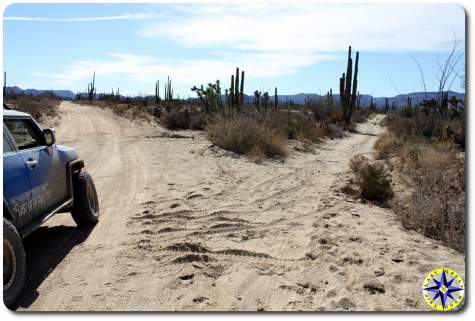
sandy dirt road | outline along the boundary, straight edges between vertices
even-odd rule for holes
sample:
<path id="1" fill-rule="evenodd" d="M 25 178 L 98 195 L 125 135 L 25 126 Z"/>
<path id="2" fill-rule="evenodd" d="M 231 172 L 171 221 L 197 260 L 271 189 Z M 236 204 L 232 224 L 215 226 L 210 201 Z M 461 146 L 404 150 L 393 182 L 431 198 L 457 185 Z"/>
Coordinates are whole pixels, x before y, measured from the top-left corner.
<path id="1" fill-rule="evenodd" d="M 20 299 L 18 309 L 34 311 L 145 310 L 151 311 L 190 310 L 248 311 L 267 310 L 428 310 L 421 296 L 421 283 L 425 274 L 434 268 L 449 266 L 465 276 L 464 255 L 416 233 L 404 231 L 391 210 L 353 200 L 339 191 L 349 177 L 349 159 L 356 154 L 371 155 L 373 145 L 382 128 L 377 125 L 380 117 L 358 126 L 359 133 L 323 143 L 312 153 L 292 152 L 286 161 L 269 161 L 259 164 L 212 146 L 201 132 L 184 132 L 189 138 L 180 139 L 167 137 L 164 129 L 119 118 L 106 110 L 64 102 L 61 106 L 62 118 L 57 132 L 58 142 L 76 147 L 95 181 L 100 199 L 101 221 L 94 229 L 77 229 L 69 215 L 57 216 L 25 241 L 29 261 L 27 287 Z"/>

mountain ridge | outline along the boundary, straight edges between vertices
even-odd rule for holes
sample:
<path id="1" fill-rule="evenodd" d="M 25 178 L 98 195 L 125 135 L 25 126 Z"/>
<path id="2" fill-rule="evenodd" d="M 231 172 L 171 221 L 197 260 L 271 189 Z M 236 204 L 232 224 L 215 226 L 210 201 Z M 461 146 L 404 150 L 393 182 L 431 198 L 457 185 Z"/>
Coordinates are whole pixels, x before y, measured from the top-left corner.
<path id="1" fill-rule="evenodd" d="M 377 107 L 383 107 L 387 98 L 390 106 L 394 103 L 399 106 L 405 105 L 408 97 L 412 97 L 412 104 L 418 104 L 425 99 L 431 99 L 436 97 L 437 92 L 411 92 L 413 93 L 400 94 L 393 96 L 374 96 L 366 94 L 361 94 L 360 106 L 369 106 L 372 98 Z M 7 94 L 23 94 L 27 95 L 38 96 L 52 91 L 57 97 L 67 100 L 71 100 L 75 98 L 76 94 L 70 90 L 58 90 L 52 89 L 48 90 L 36 89 L 22 89 L 17 86 L 6 87 Z M 292 102 L 296 104 L 304 104 L 307 99 L 319 100 L 326 99 L 326 95 L 322 95 L 314 93 L 296 93 L 298 94 L 278 95 L 278 99 L 279 103 Z M 465 93 L 461 93 L 453 91 L 448 92 L 449 97 L 455 96 L 458 99 L 465 99 Z M 251 95 L 245 95 L 244 101 L 249 103 L 253 101 L 254 97 Z M 339 103 L 339 95 L 334 93 L 333 97 L 334 103 Z M 270 101 L 273 102 L 273 96 L 270 96 Z"/>

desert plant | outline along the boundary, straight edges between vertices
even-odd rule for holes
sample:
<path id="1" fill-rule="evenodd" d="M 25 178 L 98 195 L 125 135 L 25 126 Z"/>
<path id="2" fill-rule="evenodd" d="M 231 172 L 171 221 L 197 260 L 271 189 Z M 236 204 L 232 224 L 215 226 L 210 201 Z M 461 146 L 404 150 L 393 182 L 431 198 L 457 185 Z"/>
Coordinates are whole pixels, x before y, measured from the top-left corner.
<path id="1" fill-rule="evenodd" d="M 31 115 L 36 119 L 41 122 L 45 122 L 51 119 L 59 116 L 59 111 L 58 107 L 60 103 L 60 99 L 43 96 L 31 96 L 20 95 L 9 97 L 11 96 L 4 97 L 5 102 L 11 104 L 15 110 L 21 111 L 27 113 Z"/>
<path id="2" fill-rule="evenodd" d="M 350 167 L 355 176 L 355 182 L 359 188 L 362 197 L 368 200 L 383 203 L 392 198 L 393 196 L 393 192 L 391 184 L 390 174 L 384 164 L 380 162 L 370 163 L 368 159 L 360 154 L 350 160 Z"/>
<path id="3" fill-rule="evenodd" d="M 173 90 L 171 80 L 169 76 L 167 76 L 167 82 L 165 85 L 165 101 L 170 102 L 174 101 L 173 100 Z"/>
<path id="4" fill-rule="evenodd" d="M 93 74 L 93 79 L 91 83 L 88 83 L 87 93 L 88 101 L 91 102 L 94 100 L 96 94 L 95 79 L 95 71 Z"/>
<path id="5" fill-rule="evenodd" d="M 400 142 L 394 134 L 387 132 L 380 136 L 376 142 L 374 146 L 375 152 L 375 159 L 386 159 L 392 156 L 395 156 L 400 146 Z"/>
<path id="6" fill-rule="evenodd" d="M 356 52 L 356 58 L 355 62 L 354 75 L 353 74 L 353 65 L 351 55 L 351 46 L 349 46 L 347 64 L 347 69 L 346 76 L 344 72 L 340 80 L 340 102 L 345 118 L 346 123 L 350 124 L 352 116 L 356 102 L 358 68 L 359 56 L 359 52 Z M 353 84 L 352 81 L 352 75 L 353 77 Z"/>
<path id="7" fill-rule="evenodd" d="M 257 89 L 254 93 L 254 104 L 258 111 L 260 110 L 260 102 L 261 94 L 263 94 L 259 91 Z"/>
<path id="8" fill-rule="evenodd" d="M 434 167 L 424 167 L 419 169 L 416 175 L 413 176 L 413 180 L 412 193 L 407 197 L 397 200 L 393 208 L 400 218 L 404 227 L 408 229 L 419 231 L 428 237 L 440 240 L 449 246 L 459 251 L 464 252 L 465 246 L 465 185 L 464 164 L 463 160 L 458 159 L 449 163 L 436 157 L 428 156 L 423 154 L 422 158 L 430 157 L 430 161 Z"/>
<path id="9" fill-rule="evenodd" d="M 155 91 L 154 96 L 155 104 L 159 104 L 160 103 L 160 99 L 159 84 L 159 80 L 157 80 L 155 86 Z"/>
<path id="10" fill-rule="evenodd" d="M 189 109 L 186 108 L 182 110 L 174 109 L 169 112 L 162 114 L 160 118 L 161 125 L 168 129 L 176 130 L 179 129 L 186 129 L 190 128 L 190 114 Z"/>
<path id="11" fill-rule="evenodd" d="M 217 116 L 207 124 L 208 138 L 212 143 L 222 148 L 239 154 L 243 154 L 272 157 L 275 156 L 286 156 L 285 143 L 285 138 L 255 119 L 245 114 L 233 114 L 229 115 L 223 115 Z"/>
<path id="12" fill-rule="evenodd" d="M 240 110 L 240 106 L 244 103 L 244 79 L 245 73 L 243 70 L 241 73 L 241 77 L 240 79 L 239 67 L 237 67 L 235 76 L 231 74 L 231 85 L 229 89 L 229 106 L 231 107 L 235 107 Z"/>
<path id="13" fill-rule="evenodd" d="M 327 92 L 326 97 L 326 102 L 328 106 L 332 106 L 333 104 L 333 96 L 332 89 L 331 89 Z"/>

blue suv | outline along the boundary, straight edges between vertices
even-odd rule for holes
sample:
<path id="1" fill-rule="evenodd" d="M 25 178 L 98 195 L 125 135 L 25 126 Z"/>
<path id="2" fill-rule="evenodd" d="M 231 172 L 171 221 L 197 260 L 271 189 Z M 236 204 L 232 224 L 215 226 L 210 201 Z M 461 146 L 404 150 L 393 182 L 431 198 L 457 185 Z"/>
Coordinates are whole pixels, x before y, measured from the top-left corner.
<path id="1" fill-rule="evenodd" d="M 34 119 L 28 114 L 12 110 L 3 109 L 3 292 L 4 302 L 7 306 L 11 306 L 21 292 L 25 282 L 26 260 L 22 239 L 37 228 L 53 215 L 63 212 L 71 212 L 73 218 L 78 226 L 88 225 L 97 223 L 99 216 L 99 206 L 97 194 L 94 183 L 90 175 L 83 170 L 84 164 L 74 149 L 56 144 L 54 129 L 41 129 Z"/>

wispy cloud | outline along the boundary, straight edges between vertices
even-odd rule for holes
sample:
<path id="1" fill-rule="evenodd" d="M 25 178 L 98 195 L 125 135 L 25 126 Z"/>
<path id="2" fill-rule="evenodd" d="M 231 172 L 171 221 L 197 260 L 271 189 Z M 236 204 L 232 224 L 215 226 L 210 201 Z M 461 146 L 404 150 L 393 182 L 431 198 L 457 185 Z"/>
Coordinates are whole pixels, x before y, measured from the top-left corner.
<path id="1" fill-rule="evenodd" d="M 102 21 L 125 20 L 141 20 L 152 19 L 162 17 L 162 15 L 155 13 L 124 13 L 126 14 L 111 16 L 106 16 L 84 17 L 58 18 L 46 17 L 40 17 L 18 16 L 8 16 L 4 17 L 4 20 L 9 21 L 27 21 L 50 22 L 83 22 Z"/>
<path id="2" fill-rule="evenodd" d="M 148 82 L 171 75 L 176 83 L 193 85 L 221 79 L 225 81 L 236 66 L 251 72 L 247 77 L 252 78 L 274 77 L 293 73 L 322 61 L 344 58 L 335 53 L 343 53 L 350 44 L 357 50 L 370 52 L 443 51 L 450 49 L 454 35 L 463 39 L 465 35 L 464 11 L 461 7 L 454 5 L 423 5 L 401 4 L 393 5 L 373 4 L 345 5 L 304 3 L 280 3 L 233 4 L 167 5 L 158 13 L 123 14 L 119 16 L 63 18 L 5 17 L 6 20 L 24 20 L 62 22 L 119 20 L 150 20 L 149 25 L 138 31 L 140 37 L 157 38 L 185 50 L 197 48 L 207 53 L 206 58 L 170 59 L 165 60 L 133 53 L 110 53 L 101 59 L 90 59 L 74 61 L 58 76 L 38 71 L 32 74 L 37 77 L 47 78 L 60 85 L 72 85 L 89 78 L 94 70 L 100 76 L 125 76 L 129 79 L 140 82 Z"/>
<path id="3" fill-rule="evenodd" d="M 164 60 L 148 56 L 125 53 L 108 53 L 106 58 L 101 60 L 83 60 L 75 61 L 59 74 L 52 74 L 39 71 L 30 73 L 34 77 L 49 79 L 57 85 L 68 86 L 90 78 L 93 72 L 103 77 L 112 76 L 125 76 L 129 79 L 140 82 L 152 82 L 159 78 L 163 79 L 170 75 L 176 83 L 186 84 L 191 86 L 219 79 L 227 79 L 237 65 L 244 70 L 252 70 L 251 78 L 272 77 L 292 73 L 303 67 L 325 60 L 343 58 L 336 55 L 325 54 L 319 55 L 310 55 L 302 54 L 295 57 L 293 61 L 289 63 L 287 54 L 271 53 L 251 53 L 231 54 L 223 53 L 218 57 L 212 57 L 205 59 L 172 59 Z"/>
<path id="4" fill-rule="evenodd" d="M 401 4 L 394 5 L 376 4 L 342 4 L 338 5 L 326 4 L 271 4 L 260 3 L 231 6 L 209 4 L 198 7 L 186 7 L 185 12 L 191 13 L 184 19 L 164 21 L 144 29 L 140 34 L 145 37 L 167 38 L 189 47 L 226 46 L 236 49 L 264 51 L 282 51 L 329 52 L 342 50 L 350 44 L 361 50 L 384 51 L 419 50 L 448 50 L 453 40 L 453 31 L 459 37 L 464 38 L 463 8 L 455 5 L 423 5 Z"/>

